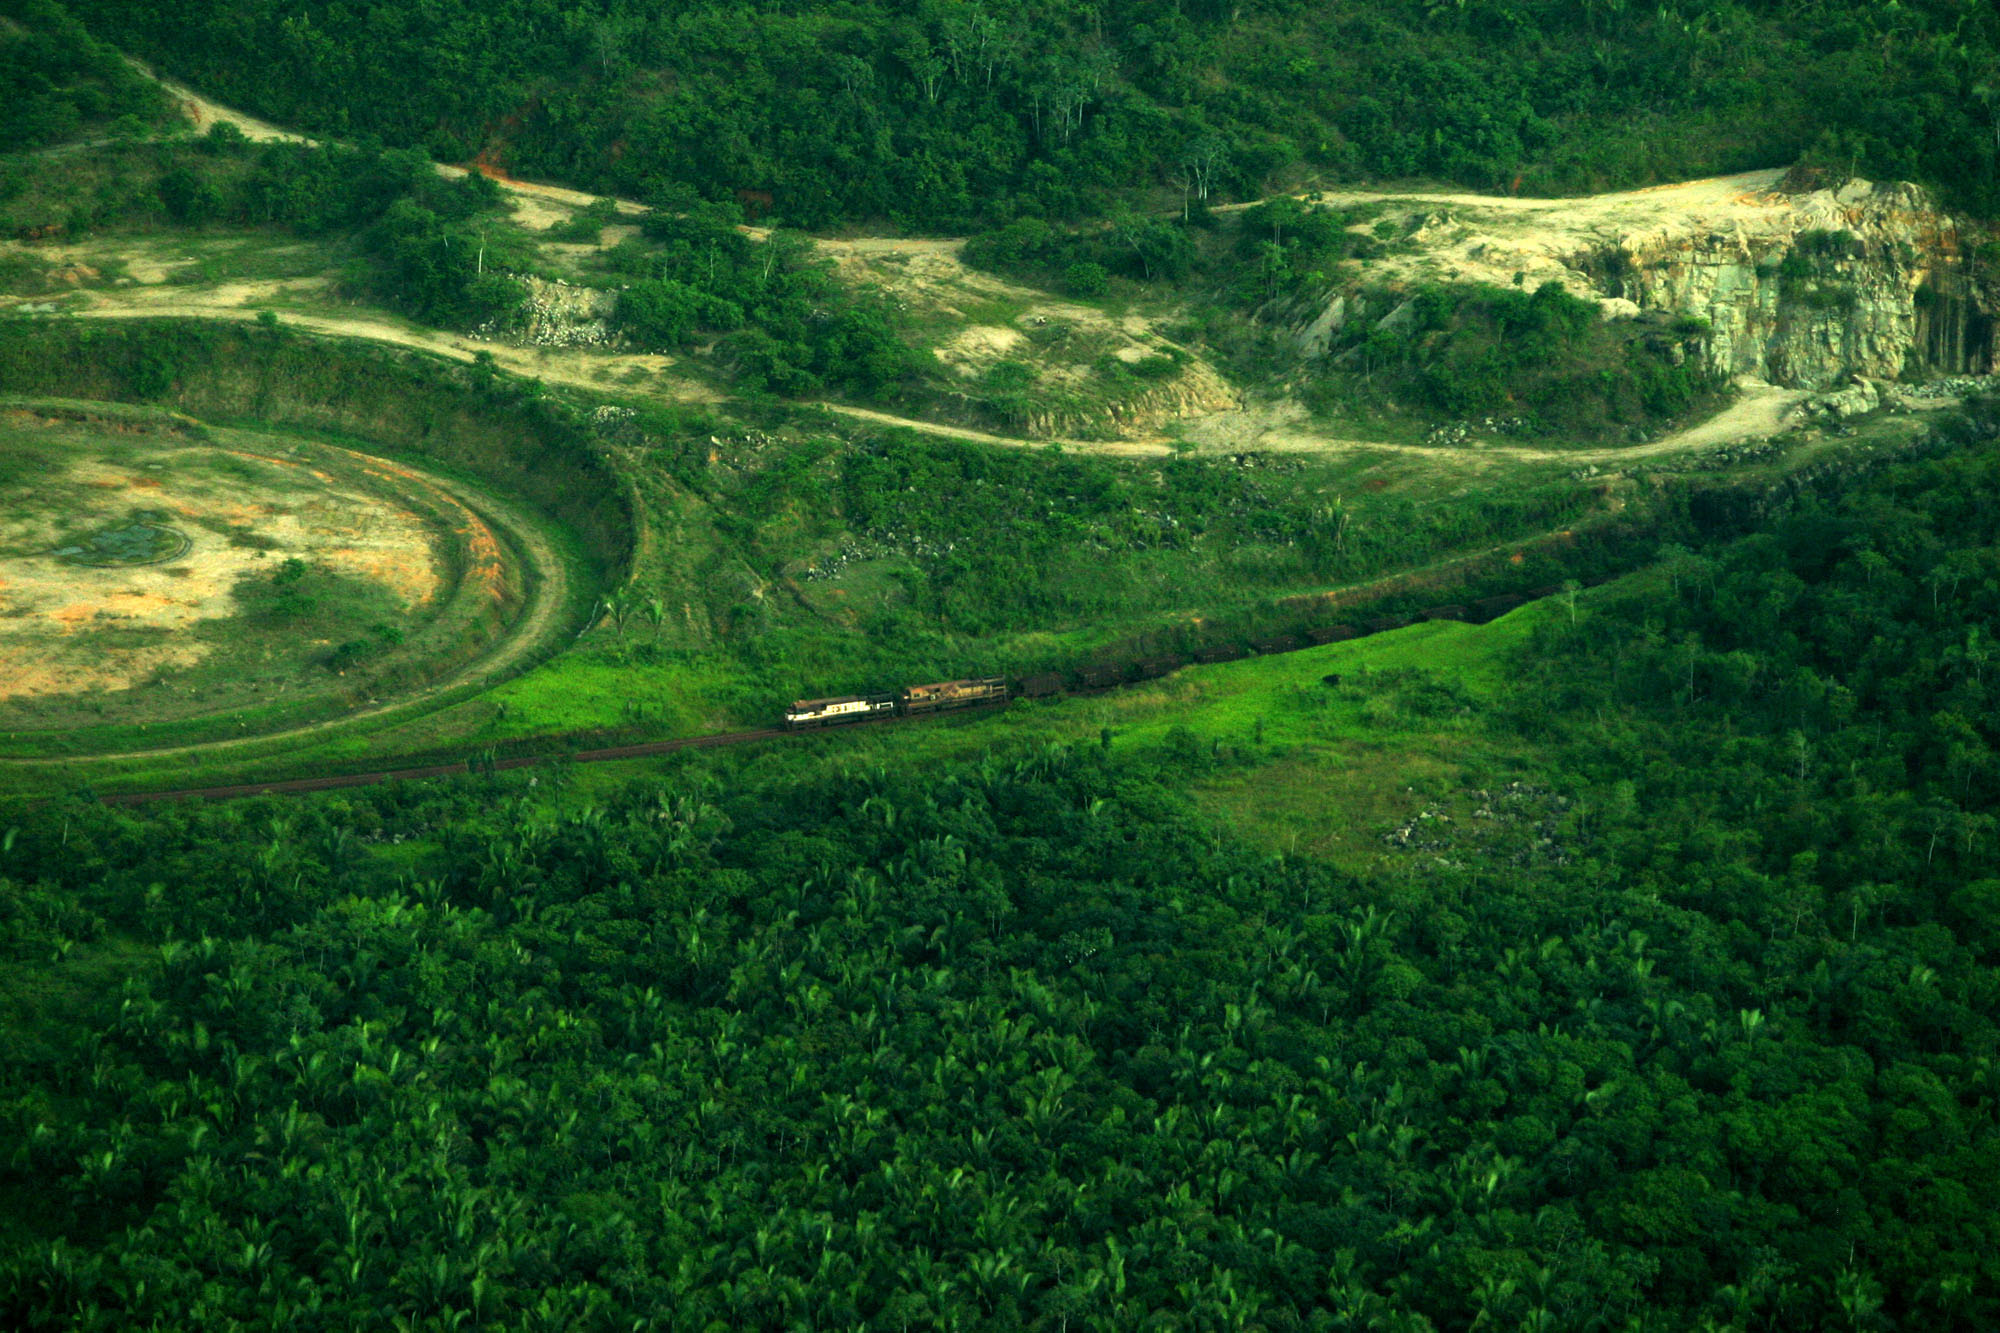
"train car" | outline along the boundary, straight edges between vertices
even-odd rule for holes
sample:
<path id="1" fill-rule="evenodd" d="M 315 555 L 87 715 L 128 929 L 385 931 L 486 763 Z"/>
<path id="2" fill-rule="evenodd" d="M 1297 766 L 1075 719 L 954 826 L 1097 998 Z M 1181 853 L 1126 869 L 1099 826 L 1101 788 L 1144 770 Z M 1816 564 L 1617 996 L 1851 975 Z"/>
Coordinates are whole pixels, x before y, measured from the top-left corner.
<path id="1" fill-rule="evenodd" d="M 1137 664 L 1136 673 L 1139 679 L 1154 679 L 1166 676 L 1181 668 L 1185 663 L 1183 659 L 1172 656 L 1157 656 L 1144 659 Z"/>
<path id="2" fill-rule="evenodd" d="M 1039 698 L 1053 696 L 1062 693 L 1065 686 L 1065 678 L 1058 672 L 1043 672 L 1023 678 L 1019 683 L 1018 692 L 1021 697 L 1030 698 Z"/>
<path id="3" fill-rule="evenodd" d="M 861 721 L 895 714 L 896 698 L 889 694 L 867 694 L 794 701 L 783 716 L 786 729 L 796 730 Z"/>
<path id="4" fill-rule="evenodd" d="M 1093 666 L 1082 668 L 1078 673 L 1078 680 L 1083 689 L 1100 689 L 1109 688 L 1123 683 L 1124 674 L 1121 668 L 1108 666 Z"/>
<path id="5" fill-rule="evenodd" d="M 1004 701 L 1009 695 L 1004 677 L 988 677 L 939 682 L 904 687 L 900 693 L 901 710 L 908 715 L 972 706 L 995 701 Z"/>
<path id="6" fill-rule="evenodd" d="M 1296 636 L 1280 635 L 1254 641 L 1253 646 L 1259 654 L 1267 655 L 1284 653 L 1296 650 L 1304 646 L 1304 641 Z"/>
<path id="7" fill-rule="evenodd" d="M 1453 620 L 1463 621 L 1470 619 L 1471 614 L 1465 605 L 1451 604 L 1427 609 L 1420 613 L 1425 621 Z"/>
<path id="8" fill-rule="evenodd" d="M 1241 645 L 1228 644 L 1211 646 L 1200 650 L 1195 654 L 1196 661 L 1206 664 L 1222 663 L 1240 659 L 1247 654 Z"/>
<path id="9" fill-rule="evenodd" d="M 1361 630 L 1353 625 L 1341 624 L 1314 628 L 1308 632 L 1309 639 L 1315 644 L 1321 645 L 1349 640 L 1361 636 Z"/>
<path id="10" fill-rule="evenodd" d="M 1404 616 L 1383 616 L 1364 622 L 1364 628 L 1371 633 L 1379 633 L 1403 627 L 1411 622 Z"/>

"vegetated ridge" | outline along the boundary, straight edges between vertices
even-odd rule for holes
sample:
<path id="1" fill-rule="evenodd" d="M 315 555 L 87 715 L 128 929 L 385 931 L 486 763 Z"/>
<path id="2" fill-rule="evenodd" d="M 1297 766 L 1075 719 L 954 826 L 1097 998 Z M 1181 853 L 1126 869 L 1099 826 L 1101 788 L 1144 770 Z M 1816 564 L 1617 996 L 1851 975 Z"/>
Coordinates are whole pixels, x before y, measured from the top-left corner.
<path id="1" fill-rule="evenodd" d="M 1362 0 L 1329 17 L 1313 6 L 1123 4 L 1104 9 L 1001 0 L 969 5 L 777 7 L 746 3 L 681 12 L 619 1 L 587 13 L 543 0 L 439 4 L 386 21 L 330 2 L 179 5 L 80 0 L 71 8 L 107 37 L 268 118 L 334 135 L 425 147 L 442 160 L 491 162 L 515 173 L 641 197 L 676 182 L 715 200 L 742 198 L 806 229 L 877 217 L 947 233 L 1022 216 L 1093 217 L 1134 192 L 1212 200 L 1254 197 L 1290 177 L 1448 180 L 1486 190 L 1569 193 L 1769 166 L 1808 153 L 1851 174 L 1931 180 L 1980 212 L 2000 206 L 1992 71 L 2000 23 L 1987 8 L 1928 0 L 1883 15 L 1824 0 L 1784 9 L 1691 1 L 1630 13 L 1567 0 L 1434 7 L 1407 0 Z"/>

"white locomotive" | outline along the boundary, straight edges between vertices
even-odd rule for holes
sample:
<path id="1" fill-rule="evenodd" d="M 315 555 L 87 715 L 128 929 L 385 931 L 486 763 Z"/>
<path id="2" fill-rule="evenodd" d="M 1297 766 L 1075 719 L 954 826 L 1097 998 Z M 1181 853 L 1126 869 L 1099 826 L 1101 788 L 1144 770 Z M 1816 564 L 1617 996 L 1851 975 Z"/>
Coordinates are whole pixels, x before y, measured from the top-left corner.
<path id="1" fill-rule="evenodd" d="M 897 711 L 895 696 L 886 694 L 854 695 L 795 701 L 784 714 L 784 725 L 790 730 L 861 721 L 871 718 L 892 715 Z"/>
<path id="2" fill-rule="evenodd" d="M 795 701 L 784 714 L 784 727 L 793 730 L 861 721 L 900 713 L 909 715 L 1002 702 L 1010 696 L 1005 677 L 987 677 L 909 686 L 894 694 L 880 693 Z"/>

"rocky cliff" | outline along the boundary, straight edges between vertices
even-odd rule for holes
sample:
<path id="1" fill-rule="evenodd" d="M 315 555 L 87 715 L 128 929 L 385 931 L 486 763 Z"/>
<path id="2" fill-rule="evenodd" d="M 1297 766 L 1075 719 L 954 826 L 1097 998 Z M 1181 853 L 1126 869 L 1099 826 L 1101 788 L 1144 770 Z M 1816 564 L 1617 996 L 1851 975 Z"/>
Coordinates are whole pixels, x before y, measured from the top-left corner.
<path id="1" fill-rule="evenodd" d="M 1850 180 L 1838 189 L 1776 195 L 1767 206 L 1723 228 L 1669 228 L 1626 236 L 1575 257 L 1575 266 L 1595 280 L 1600 295 L 1708 321 L 1707 355 L 1717 370 L 1793 387 L 1823 390 L 1857 376 L 1895 380 L 1909 370 L 1921 374 L 1983 374 L 1993 369 L 1996 295 L 1972 274 L 1961 226 L 1915 186 Z"/>
<path id="2" fill-rule="evenodd" d="M 1395 318 L 1393 294 L 1424 282 L 1561 283 L 1576 295 L 1598 299 L 1608 320 L 1659 312 L 1707 321 L 1703 351 L 1718 372 L 1803 389 L 1823 390 L 1860 378 L 1981 374 L 1994 371 L 2000 308 L 2000 246 L 1974 226 L 1944 212 L 1916 185 L 1849 180 L 1827 188 L 1806 188 L 1777 170 L 1583 199 L 1537 200 L 1456 195 L 1391 198 L 1341 194 L 1327 202 L 1387 204 L 1406 235 L 1334 294 L 1290 310 L 1295 345 L 1308 357 L 1324 354 L 1336 331 L 1357 319 Z"/>

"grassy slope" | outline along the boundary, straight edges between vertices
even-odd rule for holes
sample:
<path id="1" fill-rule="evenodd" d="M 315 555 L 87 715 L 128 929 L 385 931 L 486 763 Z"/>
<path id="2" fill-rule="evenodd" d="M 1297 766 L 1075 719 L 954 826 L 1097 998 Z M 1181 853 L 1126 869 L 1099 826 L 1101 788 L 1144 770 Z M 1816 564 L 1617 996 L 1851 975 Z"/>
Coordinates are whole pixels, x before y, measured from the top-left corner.
<path id="1" fill-rule="evenodd" d="M 1541 624 L 1568 614 L 1554 601 L 1531 604 L 1484 626 L 1437 621 L 1345 643 L 1223 664 L 1190 666 L 1166 678 L 1103 695 L 1017 703 L 1004 710 L 945 717 L 918 725 L 834 731 L 737 751 L 587 766 L 570 770 L 568 800 L 589 799 L 649 772 L 707 769 L 724 781 L 762 781 L 885 764 L 903 766 L 1027 751 L 1045 744 L 1100 745 L 1108 729 L 1113 751 L 1171 754 L 1186 765 L 1193 791 L 1218 820 L 1276 852 L 1298 850 L 1351 866 L 1367 860 L 1381 828 L 1415 804 L 1414 784 L 1496 782 L 1528 764 L 1516 738 L 1482 724 L 1482 708 L 1504 695 L 1510 658 Z M 1338 688 L 1321 683 L 1329 673 L 1342 677 Z"/>

